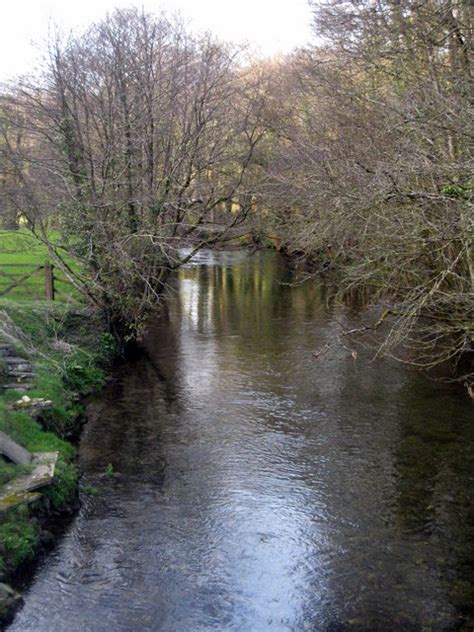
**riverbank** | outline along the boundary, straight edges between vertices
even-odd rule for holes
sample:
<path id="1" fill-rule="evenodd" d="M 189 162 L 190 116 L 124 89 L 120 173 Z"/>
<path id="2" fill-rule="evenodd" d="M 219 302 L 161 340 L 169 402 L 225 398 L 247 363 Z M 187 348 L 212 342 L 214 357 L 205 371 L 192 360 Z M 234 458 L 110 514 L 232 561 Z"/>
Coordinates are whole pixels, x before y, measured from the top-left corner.
<path id="1" fill-rule="evenodd" d="M 3 299 L 0 303 L 0 343 L 14 350 L 14 354 L 26 359 L 32 368 L 30 384 L 13 388 L 2 388 L 0 395 L 0 430 L 31 453 L 58 453 L 53 484 L 42 489 L 31 504 L 24 503 L 0 512 L 0 584 L 9 582 L 16 573 L 36 556 L 43 546 L 51 541 L 52 537 L 49 527 L 58 517 L 73 512 L 78 502 L 78 472 L 74 463 L 76 451 L 72 443 L 77 436 L 84 420 L 83 398 L 101 388 L 105 382 L 105 371 L 115 352 L 115 343 L 100 317 L 86 308 L 51 302 L 20 302 Z M 29 466 L 13 464 L 0 459 L 0 495 L 7 485 L 28 471 Z M 3 589 L 0 593 L 0 621 L 11 615 L 11 607 L 17 604 L 17 596 Z M 2 385 L 9 381 L 4 363 L 0 369 Z M 48 402 L 46 407 L 28 406 L 28 400 Z M 24 406 L 20 401 L 22 397 L 26 400 Z"/>

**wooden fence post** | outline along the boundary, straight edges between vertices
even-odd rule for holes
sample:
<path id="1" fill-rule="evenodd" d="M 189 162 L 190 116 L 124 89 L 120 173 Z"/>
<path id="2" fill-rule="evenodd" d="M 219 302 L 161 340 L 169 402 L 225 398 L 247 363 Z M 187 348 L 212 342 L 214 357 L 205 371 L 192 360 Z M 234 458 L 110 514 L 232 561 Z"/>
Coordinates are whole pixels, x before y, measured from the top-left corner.
<path id="1" fill-rule="evenodd" d="M 46 300 L 54 301 L 54 266 L 48 263 L 46 263 L 44 267 L 45 277 L 45 294 Z"/>

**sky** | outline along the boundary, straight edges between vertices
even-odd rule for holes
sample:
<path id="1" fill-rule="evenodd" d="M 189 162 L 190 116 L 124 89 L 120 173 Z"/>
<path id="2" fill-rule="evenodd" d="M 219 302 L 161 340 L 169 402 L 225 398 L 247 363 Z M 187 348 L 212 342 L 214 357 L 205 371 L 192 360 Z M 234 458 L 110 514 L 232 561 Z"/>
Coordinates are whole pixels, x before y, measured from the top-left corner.
<path id="1" fill-rule="evenodd" d="M 237 42 L 246 41 L 256 48 L 261 55 L 270 56 L 289 51 L 296 46 L 302 46 L 311 39 L 310 25 L 311 14 L 306 0 L 138 0 L 0 0 L 0 82 L 16 75 L 31 71 L 39 54 L 37 46 L 45 43 L 53 23 L 67 30 L 84 27 L 89 23 L 100 18 L 115 7 L 144 6 L 146 10 L 158 12 L 163 9 L 172 12 L 178 11 L 190 24 L 193 30 L 209 30 L 222 39 Z"/>

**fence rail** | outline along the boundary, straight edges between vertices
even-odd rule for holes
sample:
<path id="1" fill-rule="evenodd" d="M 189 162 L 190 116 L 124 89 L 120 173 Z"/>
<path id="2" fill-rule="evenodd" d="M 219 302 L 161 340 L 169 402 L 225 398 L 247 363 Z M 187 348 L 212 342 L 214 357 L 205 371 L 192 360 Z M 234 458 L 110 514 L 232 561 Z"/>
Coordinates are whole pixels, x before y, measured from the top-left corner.
<path id="1" fill-rule="evenodd" d="M 54 265 L 47 263 L 42 265 L 22 263 L 0 263 L 0 298 L 9 294 L 13 294 L 18 298 L 22 297 L 37 299 L 44 299 L 54 301 L 57 291 L 57 283 L 67 282 L 56 277 L 54 273 Z"/>

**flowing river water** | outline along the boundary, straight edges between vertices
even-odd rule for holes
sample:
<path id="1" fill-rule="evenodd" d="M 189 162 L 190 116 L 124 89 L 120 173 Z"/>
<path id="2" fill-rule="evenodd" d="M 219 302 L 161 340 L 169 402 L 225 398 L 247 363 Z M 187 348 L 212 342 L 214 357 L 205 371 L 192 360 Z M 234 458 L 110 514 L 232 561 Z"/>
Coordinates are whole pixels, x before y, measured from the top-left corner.
<path id="1" fill-rule="evenodd" d="M 80 446 L 80 462 L 84 486 L 95 486 L 97 494 L 83 494 L 81 509 L 52 552 L 40 564 L 25 590 L 25 602 L 9 628 L 9 632 L 126 632 L 131 631 L 220 632 L 385 630 L 410 631 L 472 630 L 474 542 L 473 471 L 474 408 L 465 394 L 429 382 L 408 370 L 360 352 L 357 361 L 340 345 L 316 360 L 313 353 L 335 338 L 341 323 L 352 324 L 348 313 L 326 307 L 323 290 L 314 283 L 288 286 L 289 273 L 274 253 L 205 253 L 179 273 L 167 310 L 155 323 L 136 354 L 116 370 L 115 379 L 92 405 Z"/>

